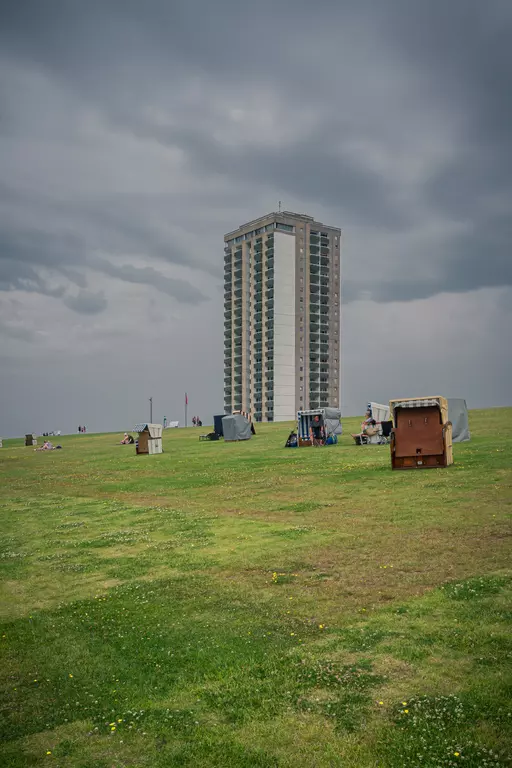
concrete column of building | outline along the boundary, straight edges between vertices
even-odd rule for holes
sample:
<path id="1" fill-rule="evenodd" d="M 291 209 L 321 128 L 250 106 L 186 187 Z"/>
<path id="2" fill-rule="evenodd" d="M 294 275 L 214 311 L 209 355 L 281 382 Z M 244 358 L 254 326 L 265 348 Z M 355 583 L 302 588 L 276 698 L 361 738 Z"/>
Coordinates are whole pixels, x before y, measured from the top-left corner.
<path id="1" fill-rule="evenodd" d="M 341 304 L 340 261 L 340 234 L 335 234 L 331 236 L 331 269 L 330 276 L 332 301 L 331 320 L 330 326 L 333 336 L 333 344 L 332 365 L 330 371 L 331 384 L 330 388 L 332 403 L 334 405 L 340 406 L 340 370 L 341 348 L 340 318 Z"/>
<path id="2" fill-rule="evenodd" d="M 250 275 L 249 257 L 250 251 L 247 243 L 244 242 L 242 252 L 242 410 L 246 412 L 250 411 L 250 398 L 249 394 L 250 370 L 249 351 L 251 336 L 250 307 L 250 298 L 248 290 L 248 283 Z"/>

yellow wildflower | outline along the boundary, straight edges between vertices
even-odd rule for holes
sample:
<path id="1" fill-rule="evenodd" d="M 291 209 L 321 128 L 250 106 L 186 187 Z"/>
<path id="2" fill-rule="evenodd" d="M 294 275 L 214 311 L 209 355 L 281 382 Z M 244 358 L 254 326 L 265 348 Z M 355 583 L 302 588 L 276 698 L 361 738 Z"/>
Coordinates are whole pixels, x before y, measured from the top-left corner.
<path id="1" fill-rule="evenodd" d="M 382 706 L 384 703 L 383 701 L 379 701 L 378 704 Z"/>
<path id="2" fill-rule="evenodd" d="M 460 753 L 458 752 L 454 752 L 454 756 L 459 757 L 460 755 Z"/>

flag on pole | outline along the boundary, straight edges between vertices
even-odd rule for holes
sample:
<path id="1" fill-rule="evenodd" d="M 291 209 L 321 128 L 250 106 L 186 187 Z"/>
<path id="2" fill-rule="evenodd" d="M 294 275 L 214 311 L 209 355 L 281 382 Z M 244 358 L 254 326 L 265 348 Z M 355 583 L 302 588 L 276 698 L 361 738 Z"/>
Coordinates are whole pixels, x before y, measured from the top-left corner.
<path id="1" fill-rule="evenodd" d="M 186 392 L 185 395 L 185 405 L 188 405 L 188 396 Z"/>

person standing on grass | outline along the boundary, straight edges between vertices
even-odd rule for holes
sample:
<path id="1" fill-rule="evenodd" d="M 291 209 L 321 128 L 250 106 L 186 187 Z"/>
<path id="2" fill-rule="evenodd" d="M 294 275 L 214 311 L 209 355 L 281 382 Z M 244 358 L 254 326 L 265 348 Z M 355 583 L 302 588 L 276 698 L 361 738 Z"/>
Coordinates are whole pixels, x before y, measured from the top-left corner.
<path id="1" fill-rule="evenodd" d="M 324 445 L 324 434 L 323 421 L 319 415 L 314 415 L 311 426 L 312 440 L 314 446 Z"/>

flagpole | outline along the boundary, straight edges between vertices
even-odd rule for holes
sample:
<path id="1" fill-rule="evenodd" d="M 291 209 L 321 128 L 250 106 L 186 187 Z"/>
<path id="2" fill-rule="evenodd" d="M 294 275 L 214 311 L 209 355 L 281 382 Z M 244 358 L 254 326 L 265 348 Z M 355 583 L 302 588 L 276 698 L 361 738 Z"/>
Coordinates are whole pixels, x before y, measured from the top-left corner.
<path id="1" fill-rule="evenodd" d="M 186 392 L 185 394 L 185 427 L 189 426 L 188 425 L 187 419 L 188 401 L 188 397 Z"/>

